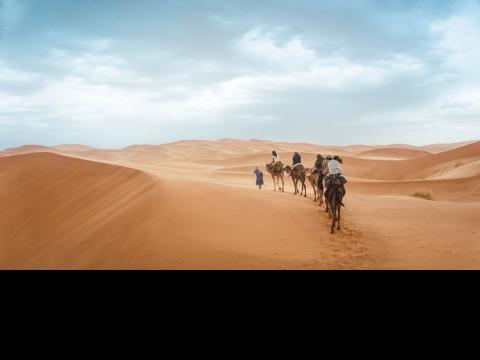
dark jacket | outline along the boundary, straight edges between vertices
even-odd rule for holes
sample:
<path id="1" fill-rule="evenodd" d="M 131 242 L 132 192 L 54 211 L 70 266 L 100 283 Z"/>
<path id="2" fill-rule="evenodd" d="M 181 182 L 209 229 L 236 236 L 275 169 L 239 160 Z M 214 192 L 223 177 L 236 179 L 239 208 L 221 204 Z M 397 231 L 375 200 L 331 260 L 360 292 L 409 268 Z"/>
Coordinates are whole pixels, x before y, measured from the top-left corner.
<path id="1" fill-rule="evenodd" d="M 322 168 L 323 163 L 324 159 L 325 158 L 317 158 L 316 163 L 315 161 L 315 166 L 313 166 L 317 169 L 321 170 Z"/>
<path id="2" fill-rule="evenodd" d="M 302 163 L 302 159 L 300 155 L 298 153 L 294 155 L 293 160 L 293 165 L 296 165 Z"/>

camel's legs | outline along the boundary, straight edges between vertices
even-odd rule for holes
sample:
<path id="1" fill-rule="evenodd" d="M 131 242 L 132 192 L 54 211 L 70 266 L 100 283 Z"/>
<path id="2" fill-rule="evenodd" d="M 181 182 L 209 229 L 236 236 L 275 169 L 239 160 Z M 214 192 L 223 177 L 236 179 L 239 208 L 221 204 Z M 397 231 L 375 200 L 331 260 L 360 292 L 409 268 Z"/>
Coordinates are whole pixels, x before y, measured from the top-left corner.
<path id="1" fill-rule="evenodd" d="M 335 232 L 336 215 L 336 212 L 335 205 L 333 205 L 333 208 L 331 212 L 332 214 L 332 221 L 331 230 L 331 234 L 334 234 Z"/>
<path id="2" fill-rule="evenodd" d="M 324 198 L 323 200 L 324 195 L 322 190 L 318 190 L 319 203 L 320 205 L 319 204 L 320 208 L 323 204 L 323 202 Z"/>
<path id="3" fill-rule="evenodd" d="M 325 196 L 326 212 L 330 212 L 330 205 L 329 200 L 326 195 L 328 194 L 324 192 Z"/>
<path id="4" fill-rule="evenodd" d="M 341 221 L 341 206 L 342 205 L 338 204 L 338 209 L 337 224 L 338 225 L 337 230 L 341 231 L 340 219 Z"/>
<path id="5" fill-rule="evenodd" d="M 280 178 L 281 178 L 282 184 L 282 192 L 286 191 L 285 190 L 284 178 L 283 173 Z"/>

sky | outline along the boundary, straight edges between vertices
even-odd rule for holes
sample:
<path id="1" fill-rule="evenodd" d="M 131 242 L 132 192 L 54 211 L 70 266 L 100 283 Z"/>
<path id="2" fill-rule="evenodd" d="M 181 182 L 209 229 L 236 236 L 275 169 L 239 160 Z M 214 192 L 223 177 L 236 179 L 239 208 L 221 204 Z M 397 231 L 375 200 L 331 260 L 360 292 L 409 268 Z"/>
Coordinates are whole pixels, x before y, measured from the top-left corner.
<path id="1" fill-rule="evenodd" d="M 111 0 L 0 0 L 0 149 L 30 144 L 79 144 L 114 148 L 137 144 L 156 144 L 191 139 L 250 138 L 335 145 L 408 143 L 419 145 L 480 139 L 480 0 Z"/>

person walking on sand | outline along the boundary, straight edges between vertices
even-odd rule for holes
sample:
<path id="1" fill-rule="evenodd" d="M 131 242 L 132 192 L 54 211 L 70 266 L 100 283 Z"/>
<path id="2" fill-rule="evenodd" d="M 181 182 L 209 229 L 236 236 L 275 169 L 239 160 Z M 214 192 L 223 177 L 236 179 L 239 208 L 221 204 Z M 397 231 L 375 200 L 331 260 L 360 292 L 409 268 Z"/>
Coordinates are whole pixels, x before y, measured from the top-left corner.
<path id="1" fill-rule="evenodd" d="M 256 184 L 259 188 L 261 190 L 264 185 L 264 175 L 262 171 L 257 167 L 256 166 L 254 173 L 256 176 Z"/>

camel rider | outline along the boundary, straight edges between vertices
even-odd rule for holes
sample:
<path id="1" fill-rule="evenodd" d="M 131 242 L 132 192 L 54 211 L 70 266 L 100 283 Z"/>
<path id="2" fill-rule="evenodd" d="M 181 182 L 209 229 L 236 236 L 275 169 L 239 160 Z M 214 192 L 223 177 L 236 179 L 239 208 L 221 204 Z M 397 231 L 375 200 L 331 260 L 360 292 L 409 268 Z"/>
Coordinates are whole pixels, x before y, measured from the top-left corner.
<path id="1" fill-rule="evenodd" d="M 317 159 L 314 166 L 314 172 L 321 170 L 322 170 L 324 158 L 321 154 L 317 155 Z"/>
<path id="2" fill-rule="evenodd" d="M 280 157 L 277 153 L 276 151 L 272 151 L 272 161 L 270 165 L 272 170 L 275 171 L 280 171 L 282 170 L 284 165 L 283 164 L 280 159 Z"/>
<path id="3" fill-rule="evenodd" d="M 293 167 L 295 167 L 297 165 L 302 163 L 302 159 L 300 154 L 297 152 L 295 152 L 292 161 L 293 159 Z"/>
<path id="4" fill-rule="evenodd" d="M 281 160 L 280 159 L 280 158 L 275 150 L 274 152 L 273 150 L 272 155 L 272 165 L 273 165 Z"/>
<path id="5" fill-rule="evenodd" d="M 325 179 L 325 185 L 326 189 L 325 191 L 326 197 L 328 197 L 328 193 L 331 187 L 332 182 L 335 178 L 339 178 L 344 196 L 346 195 L 345 185 L 347 182 L 346 178 L 342 175 L 343 171 L 342 166 L 343 162 L 341 158 L 336 155 L 333 159 L 328 162 L 328 170 L 329 174 Z M 344 206 L 344 204 L 341 205 Z"/>
<path id="6" fill-rule="evenodd" d="M 328 166 L 329 162 L 333 160 L 332 156 L 327 156 L 327 158 L 323 161 L 322 166 L 322 171 L 325 178 L 329 173 L 329 169 Z"/>
<path id="7" fill-rule="evenodd" d="M 323 188 L 322 186 L 323 178 L 324 180 L 323 171 L 323 163 L 325 159 L 320 153 L 318 156 L 317 154 L 317 159 L 314 165 L 314 168 L 312 172 L 314 174 L 318 173 L 319 174 L 317 186 Z"/>
<path id="8" fill-rule="evenodd" d="M 337 175 L 341 175 L 343 171 L 341 162 L 340 158 L 336 156 L 336 157 L 333 158 L 333 160 L 329 161 L 328 165 L 329 175 L 333 175 L 331 176 Z"/>

